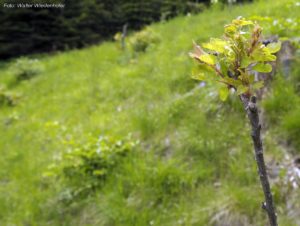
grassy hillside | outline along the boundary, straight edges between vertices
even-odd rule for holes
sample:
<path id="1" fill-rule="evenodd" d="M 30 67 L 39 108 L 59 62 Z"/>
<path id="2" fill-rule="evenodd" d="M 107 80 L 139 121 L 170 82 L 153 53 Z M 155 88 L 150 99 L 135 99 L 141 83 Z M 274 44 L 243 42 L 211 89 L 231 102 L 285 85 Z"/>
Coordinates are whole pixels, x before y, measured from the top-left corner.
<path id="1" fill-rule="evenodd" d="M 196 16 L 182 16 L 165 23 L 154 24 L 150 27 L 162 40 L 148 49 L 145 53 L 133 54 L 129 51 L 121 51 L 116 43 L 106 43 L 86 49 L 38 57 L 45 69 L 34 78 L 17 83 L 10 63 L 1 63 L 0 68 L 0 84 L 5 84 L 8 89 L 22 95 L 16 107 L 0 106 L 0 225 L 45 226 L 72 226 L 105 225 L 109 226 L 184 225 L 266 225 L 266 216 L 259 207 L 263 197 L 256 171 L 247 121 L 238 99 L 233 96 L 225 104 L 219 100 L 216 87 L 210 84 L 194 89 L 200 84 L 190 79 L 193 62 L 187 54 L 192 47 L 192 40 L 199 42 L 222 35 L 224 24 L 241 15 L 245 17 L 255 15 L 298 19 L 300 7 L 293 0 L 260 1 L 250 5 L 238 6 L 224 10 L 214 8 Z M 118 161 L 99 188 L 85 197 L 74 198 L 67 181 L 62 178 L 45 177 L 50 165 L 57 162 L 57 158 L 75 143 L 85 145 L 91 137 L 108 136 L 127 137 L 140 142 L 130 153 Z M 294 66 L 291 77 L 287 79 L 278 74 L 263 105 L 268 129 L 265 135 L 265 141 L 267 160 L 281 161 L 287 151 L 277 141 L 288 141 L 290 149 L 299 154 L 296 148 L 299 143 L 300 121 L 299 96 L 299 70 Z M 288 214 L 286 196 L 281 186 L 273 185 L 280 225 L 295 226 L 300 222 L 300 208 L 294 207 L 296 214 Z M 284 35 L 296 35 L 287 30 Z"/>

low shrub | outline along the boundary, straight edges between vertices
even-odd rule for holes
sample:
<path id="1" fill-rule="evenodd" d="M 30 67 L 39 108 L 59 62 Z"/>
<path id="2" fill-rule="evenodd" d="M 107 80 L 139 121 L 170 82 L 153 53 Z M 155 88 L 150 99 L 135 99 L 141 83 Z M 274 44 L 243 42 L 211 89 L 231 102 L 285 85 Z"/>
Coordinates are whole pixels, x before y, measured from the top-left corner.
<path id="1" fill-rule="evenodd" d="M 293 18 L 273 17 L 264 17 L 256 15 L 254 15 L 250 17 L 250 19 L 258 21 L 262 24 L 266 32 L 272 35 L 277 35 L 280 37 L 290 37 L 297 36 L 298 33 L 300 28 L 300 22 L 299 18 Z M 287 5 L 286 7 L 291 7 Z"/>
<path id="2" fill-rule="evenodd" d="M 19 100 L 20 98 L 20 94 L 15 93 L 7 90 L 5 87 L 0 85 L 0 106 L 15 106 Z"/>
<path id="3" fill-rule="evenodd" d="M 143 30 L 134 34 L 130 39 L 129 41 L 132 49 L 135 52 L 145 52 L 149 46 L 156 44 L 160 42 L 160 38 L 154 31 L 149 28 L 147 28 Z"/>
<path id="4" fill-rule="evenodd" d="M 157 164 L 156 168 L 153 168 L 151 174 L 149 175 L 148 186 L 153 188 L 153 192 L 157 195 L 155 196 L 162 199 L 165 197 L 173 197 L 175 198 L 185 191 L 190 190 L 194 186 L 194 182 L 191 172 L 187 169 L 182 166 L 182 164 L 170 161 L 171 162 L 166 162 L 161 163 Z"/>
<path id="5" fill-rule="evenodd" d="M 297 108 L 288 113 L 283 119 L 283 127 L 287 134 L 288 138 L 295 146 L 295 147 L 299 147 L 300 145 L 299 135 L 300 133 L 300 109 L 298 106 Z M 300 152 L 299 148 L 298 151 Z"/>
<path id="6" fill-rule="evenodd" d="M 44 176 L 53 176 L 58 179 L 61 178 L 68 188 L 63 193 L 68 190 L 68 199 L 73 199 L 79 196 L 86 196 L 102 186 L 107 178 L 112 172 L 122 161 L 127 154 L 131 152 L 137 143 L 132 141 L 128 138 L 122 139 L 117 139 L 113 137 L 101 136 L 97 137 L 90 137 L 87 143 L 83 144 L 73 144 L 71 148 L 67 152 L 63 153 L 62 157 L 59 162 L 49 167 L 50 170 Z"/>
<path id="7" fill-rule="evenodd" d="M 26 80 L 31 78 L 41 73 L 44 69 L 44 68 L 40 61 L 36 59 L 31 59 L 24 57 L 23 58 L 19 58 L 11 67 L 11 69 L 17 80 Z"/>
<path id="8" fill-rule="evenodd" d="M 269 95 L 263 102 L 263 106 L 265 110 L 267 118 L 270 123 L 277 124 L 281 122 L 277 119 L 282 117 L 293 108 L 297 103 L 298 98 L 292 85 L 286 83 L 286 82 L 282 76 L 278 76 L 274 82 L 273 84 L 272 91 Z M 281 84 L 285 84 L 284 86 Z"/>
<path id="9" fill-rule="evenodd" d="M 300 68 L 298 66 L 300 62 L 300 46 L 297 51 L 296 60 L 293 61 L 291 67 L 291 81 L 294 86 L 295 90 L 299 96 L 300 94 Z M 300 45 L 300 42 L 299 43 Z"/>

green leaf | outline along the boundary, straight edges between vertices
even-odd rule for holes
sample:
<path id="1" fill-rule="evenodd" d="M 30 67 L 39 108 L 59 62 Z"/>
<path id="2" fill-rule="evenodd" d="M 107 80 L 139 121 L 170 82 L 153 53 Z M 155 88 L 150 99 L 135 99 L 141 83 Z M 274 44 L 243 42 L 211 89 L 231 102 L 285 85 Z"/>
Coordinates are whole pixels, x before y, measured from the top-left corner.
<path id="1" fill-rule="evenodd" d="M 241 19 L 240 26 L 253 25 L 253 22 L 252 21 L 242 20 Z"/>
<path id="2" fill-rule="evenodd" d="M 244 93 L 248 92 L 249 88 L 249 87 L 241 85 L 237 87 L 237 95 L 240 95 Z"/>
<path id="3" fill-rule="evenodd" d="M 209 54 L 203 54 L 205 55 L 201 55 L 199 58 L 199 60 L 205 63 L 210 65 L 214 65 L 217 61 L 217 60 L 216 56 Z"/>
<path id="4" fill-rule="evenodd" d="M 227 44 L 227 42 L 223 40 L 215 38 L 212 38 L 209 43 L 204 43 L 202 46 L 207 49 L 221 53 L 223 53 L 225 51 L 225 47 Z"/>
<path id="5" fill-rule="evenodd" d="M 252 87 L 253 87 L 254 90 L 257 90 L 262 88 L 263 86 L 264 88 L 264 81 L 258 81 L 260 82 L 255 82 Z"/>
<path id="6" fill-rule="evenodd" d="M 249 66 L 252 62 L 251 58 L 250 58 L 247 56 L 246 56 L 242 58 L 241 63 L 241 68 L 245 68 Z"/>
<path id="7" fill-rule="evenodd" d="M 273 42 L 266 46 L 266 48 L 270 51 L 270 53 L 274 53 L 278 52 L 281 48 L 281 42 Z"/>
<path id="8" fill-rule="evenodd" d="M 228 71 L 228 67 L 224 61 L 222 59 L 220 62 L 219 60 L 220 70 L 224 76 L 225 75 L 226 75 Z"/>
<path id="9" fill-rule="evenodd" d="M 226 101 L 229 95 L 229 91 L 227 87 L 224 86 L 220 88 L 219 92 L 219 96 L 222 101 Z"/>
<path id="10" fill-rule="evenodd" d="M 93 175 L 97 176 L 101 176 L 106 174 L 106 170 L 104 169 L 100 169 L 102 170 L 93 170 Z"/>
<path id="11" fill-rule="evenodd" d="M 227 25 L 225 27 L 225 34 L 228 34 L 226 35 L 231 36 L 236 32 L 237 28 L 235 25 L 231 24 Z"/>
<path id="12" fill-rule="evenodd" d="M 240 76 L 238 77 L 241 82 L 241 84 L 245 84 L 243 85 L 248 84 L 250 83 L 250 75 L 240 70 Z"/>
<path id="13" fill-rule="evenodd" d="M 255 61 L 260 61 L 264 62 L 267 61 L 274 61 L 276 60 L 276 56 L 271 53 L 269 49 L 263 46 L 264 47 L 260 47 L 256 49 L 255 49 L 251 55 L 252 60 Z"/>
<path id="14" fill-rule="evenodd" d="M 239 80 L 236 80 L 232 78 L 226 77 L 223 78 L 219 81 L 228 85 L 230 85 L 236 87 L 237 87 L 243 83 Z"/>
<path id="15" fill-rule="evenodd" d="M 198 64 L 194 74 L 203 73 L 207 73 L 205 72 L 210 73 L 215 71 L 209 66 L 205 64 Z"/>
<path id="16" fill-rule="evenodd" d="M 204 81 L 206 78 L 204 73 L 197 73 L 199 74 L 194 74 L 190 77 L 193 79 L 201 81 Z"/>
<path id="17" fill-rule="evenodd" d="M 254 70 L 258 72 L 268 73 L 272 71 L 272 66 L 270 64 L 258 63 L 253 67 L 253 71 Z"/>
<path id="18" fill-rule="evenodd" d="M 210 76 L 206 76 L 212 73 L 214 73 L 214 70 L 209 66 L 205 64 L 199 64 L 199 63 L 193 68 L 192 69 L 191 76 L 190 76 L 193 80 L 193 77 L 196 77 L 200 74 L 204 74 L 207 78 Z"/>
<path id="19" fill-rule="evenodd" d="M 253 25 L 253 22 L 251 21 L 246 20 L 243 18 L 241 19 L 237 19 L 232 21 L 233 24 L 240 26 Z"/>

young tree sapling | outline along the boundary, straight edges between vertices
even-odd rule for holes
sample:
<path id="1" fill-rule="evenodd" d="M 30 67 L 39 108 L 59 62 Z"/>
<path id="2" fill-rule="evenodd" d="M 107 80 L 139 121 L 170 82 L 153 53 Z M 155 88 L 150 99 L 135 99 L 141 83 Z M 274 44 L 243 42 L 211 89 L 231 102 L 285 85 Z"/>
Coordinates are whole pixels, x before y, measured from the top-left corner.
<path id="1" fill-rule="evenodd" d="M 267 62 L 275 61 L 277 57 L 273 54 L 280 50 L 281 46 L 280 42 L 264 44 L 262 38 L 262 28 L 255 22 L 240 17 L 225 26 L 225 30 L 224 35 L 221 39 L 217 38 L 211 38 L 209 42 L 201 45 L 202 47 L 194 43 L 194 51 L 189 55 L 199 63 L 200 73 L 194 74 L 193 78 L 201 81 L 210 79 L 204 72 L 213 71 L 216 76 L 214 80 L 223 84 L 219 91 L 220 100 L 226 101 L 230 90 L 234 90 L 239 97 L 244 107 L 251 125 L 251 135 L 254 147 L 256 161 L 258 168 L 259 175 L 265 198 L 262 207 L 267 212 L 269 220 L 271 226 L 277 226 L 277 217 L 274 205 L 265 165 L 261 135 L 261 126 L 259 118 L 259 112 L 257 104 L 257 100 L 255 95 L 256 91 L 264 86 L 264 81 L 256 81 L 254 72 L 268 73 L 272 71 L 272 66 Z"/>

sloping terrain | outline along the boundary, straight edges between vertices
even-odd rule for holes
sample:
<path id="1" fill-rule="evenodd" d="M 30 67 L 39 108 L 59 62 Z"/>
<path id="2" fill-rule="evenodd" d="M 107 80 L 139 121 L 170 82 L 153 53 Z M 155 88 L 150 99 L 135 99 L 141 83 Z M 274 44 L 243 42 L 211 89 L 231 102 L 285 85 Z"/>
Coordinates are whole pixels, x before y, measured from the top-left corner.
<path id="1" fill-rule="evenodd" d="M 200 85 L 190 78 L 193 62 L 188 56 L 193 41 L 202 42 L 222 34 L 224 25 L 238 16 L 268 16 L 274 18 L 299 20 L 300 5 L 296 1 L 272 0 L 253 3 L 224 10 L 215 7 L 196 16 L 182 16 L 167 22 L 152 25 L 151 29 L 160 37 L 160 41 L 150 46 L 145 52 L 135 53 L 129 50 L 121 50 L 118 43 L 109 42 L 83 50 L 64 52 L 53 55 L 37 56 L 44 68 L 38 75 L 28 80 L 16 82 L 11 62 L 0 63 L 0 84 L 5 84 L 10 91 L 22 95 L 15 106 L 0 106 L 0 225 L 45 226 L 72 226 L 105 225 L 109 226 L 184 225 L 256 225 L 265 225 L 267 218 L 259 206 L 263 198 L 257 173 L 247 121 L 238 98 L 234 95 L 225 103 L 219 100 L 216 87 L 209 83 Z M 51 165 L 74 143 L 86 144 L 90 137 L 109 136 L 126 137 L 130 134 L 132 140 L 139 141 L 138 145 L 114 167 L 113 171 L 108 173 L 104 183 L 92 193 L 85 197 L 73 198 L 66 182 L 44 176 Z M 267 161 L 282 162 L 287 152 L 292 156 L 299 154 L 300 112 L 299 103 L 300 79 L 297 58 L 289 77 L 284 77 L 279 70 L 262 105 L 266 121 L 265 144 Z M 300 225 L 300 208 L 292 201 L 299 200 L 299 191 L 280 183 L 273 186 L 280 225 L 291 226 Z M 296 36 L 295 30 L 283 29 L 280 33 L 281 37 Z M 275 34 L 273 30 L 264 29 L 265 34 Z"/>

